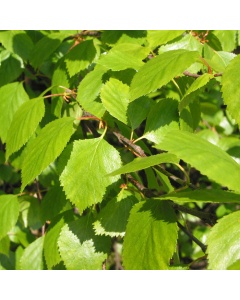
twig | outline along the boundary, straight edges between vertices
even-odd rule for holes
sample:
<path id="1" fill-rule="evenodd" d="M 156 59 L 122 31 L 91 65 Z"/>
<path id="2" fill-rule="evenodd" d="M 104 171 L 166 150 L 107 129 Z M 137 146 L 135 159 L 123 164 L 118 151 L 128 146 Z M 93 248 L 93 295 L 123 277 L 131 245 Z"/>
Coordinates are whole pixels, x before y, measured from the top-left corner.
<path id="1" fill-rule="evenodd" d="M 139 146 L 135 144 L 131 141 L 125 137 L 120 133 L 116 131 L 113 131 L 113 134 L 118 138 L 119 142 L 125 145 L 126 145 L 132 149 L 138 154 L 142 157 L 146 157 L 146 155 L 142 148 Z"/>
<path id="2" fill-rule="evenodd" d="M 199 247 L 200 245 L 200 247 L 205 254 L 207 247 L 206 245 L 205 245 L 194 236 L 193 237 L 192 233 L 187 230 L 181 223 L 177 222 L 177 223 L 179 227 L 184 233 L 188 235 L 191 240 L 195 242 Z"/>
<path id="3" fill-rule="evenodd" d="M 203 74 L 202 75 L 193 73 L 190 73 L 190 72 L 186 70 L 186 71 L 183 72 L 184 75 L 195 78 L 201 77 Z M 223 73 L 217 73 L 213 74 L 214 77 L 218 77 L 223 75 Z"/>
<path id="4" fill-rule="evenodd" d="M 196 210 L 183 206 L 179 205 L 175 203 L 173 203 L 173 208 L 176 210 L 186 213 L 190 214 L 199 218 L 206 223 L 212 226 L 216 223 L 216 216 L 214 214 L 210 213 L 203 212 L 198 210 Z M 171 200 L 170 198 L 169 196 L 169 200 Z"/>

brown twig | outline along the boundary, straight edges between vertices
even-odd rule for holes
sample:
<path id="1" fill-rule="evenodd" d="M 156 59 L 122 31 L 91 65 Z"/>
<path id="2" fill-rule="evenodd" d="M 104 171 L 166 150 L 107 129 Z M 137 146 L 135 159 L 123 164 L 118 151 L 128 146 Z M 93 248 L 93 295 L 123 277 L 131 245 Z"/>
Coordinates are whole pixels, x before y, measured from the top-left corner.
<path id="1" fill-rule="evenodd" d="M 120 133 L 116 131 L 113 131 L 113 133 L 118 139 L 120 143 L 124 144 L 124 145 L 129 147 L 140 156 L 142 157 L 146 157 L 146 155 L 142 148 L 139 146 L 135 144 L 131 141 L 125 137 Z"/>

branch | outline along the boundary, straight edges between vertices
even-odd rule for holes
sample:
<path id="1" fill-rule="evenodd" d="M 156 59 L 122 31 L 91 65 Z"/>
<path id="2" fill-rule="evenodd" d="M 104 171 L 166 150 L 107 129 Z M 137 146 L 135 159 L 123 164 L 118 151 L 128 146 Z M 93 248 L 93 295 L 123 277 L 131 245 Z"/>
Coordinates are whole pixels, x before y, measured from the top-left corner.
<path id="1" fill-rule="evenodd" d="M 116 131 L 113 131 L 113 134 L 118 138 L 119 142 L 131 148 L 136 153 L 140 156 L 142 157 L 146 157 L 146 155 L 143 149 L 139 146 L 135 144 L 131 141 L 125 137 L 120 133 Z"/>
<path id="2" fill-rule="evenodd" d="M 200 247 L 205 254 L 207 247 L 206 245 L 205 245 L 194 236 L 193 237 L 192 233 L 187 230 L 183 225 L 178 222 L 177 223 L 178 225 L 181 230 L 188 235 L 191 240 L 195 242 L 199 247 L 200 245 Z"/>
<path id="3" fill-rule="evenodd" d="M 179 205 L 175 203 L 173 203 L 173 208 L 176 210 L 186 213 L 190 214 L 199 218 L 206 223 L 212 226 L 216 223 L 216 219 L 217 220 L 215 215 L 211 213 L 208 213 L 193 209 L 189 208 L 188 207 Z M 169 200 L 171 200 L 170 198 Z"/>
<path id="4" fill-rule="evenodd" d="M 184 75 L 195 78 L 201 77 L 203 74 L 201 75 L 193 73 L 190 73 L 190 72 L 186 70 L 186 71 L 183 72 Z M 215 77 L 218 77 L 223 75 L 223 73 L 217 73 L 212 75 Z"/>

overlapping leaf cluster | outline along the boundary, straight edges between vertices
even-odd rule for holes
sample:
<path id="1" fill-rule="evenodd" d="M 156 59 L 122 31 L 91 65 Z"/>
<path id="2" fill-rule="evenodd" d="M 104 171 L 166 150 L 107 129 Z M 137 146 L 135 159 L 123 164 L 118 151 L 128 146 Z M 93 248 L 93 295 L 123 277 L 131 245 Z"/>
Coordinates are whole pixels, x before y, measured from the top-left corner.
<path id="1" fill-rule="evenodd" d="M 66 269 L 70 270 L 123 268 L 128 269 L 191 269 L 195 267 L 210 269 L 239 269 L 240 262 L 238 211 L 240 199 L 240 144 L 239 135 L 240 113 L 239 54 L 240 40 L 238 31 L 194 31 L 188 30 L 132 31 L 13 31 L 0 31 L 0 138 L 1 142 L 0 159 L 0 269 Z"/>

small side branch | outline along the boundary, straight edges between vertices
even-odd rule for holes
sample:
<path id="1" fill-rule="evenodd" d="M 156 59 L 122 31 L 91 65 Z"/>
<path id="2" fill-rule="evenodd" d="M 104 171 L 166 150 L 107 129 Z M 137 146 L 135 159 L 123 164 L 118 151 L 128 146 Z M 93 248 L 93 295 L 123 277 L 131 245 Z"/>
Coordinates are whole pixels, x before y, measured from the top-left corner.
<path id="1" fill-rule="evenodd" d="M 206 223 L 212 226 L 216 223 L 216 216 L 214 214 L 210 213 L 208 213 L 193 209 L 173 203 L 173 207 L 174 209 L 185 213 L 190 214 L 199 218 Z"/>
<path id="2" fill-rule="evenodd" d="M 190 73 L 190 72 L 186 70 L 186 71 L 183 72 L 184 75 L 195 78 L 201 77 L 202 75 L 194 73 Z M 218 77 L 223 75 L 223 73 L 217 73 L 213 74 L 214 77 Z"/>
<path id="3" fill-rule="evenodd" d="M 131 141 L 125 137 L 120 133 L 116 131 L 113 131 L 113 133 L 118 139 L 120 143 L 124 144 L 124 145 L 129 147 L 136 153 L 140 156 L 142 157 L 146 157 L 146 155 L 142 148 L 139 146 L 135 144 Z"/>
<path id="4" fill-rule="evenodd" d="M 184 233 L 188 235 L 191 240 L 195 242 L 199 247 L 200 245 L 200 247 L 205 254 L 207 247 L 206 245 L 205 245 L 194 236 L 193 236 L 191 232 L 186 229 L 181 223 L 177 222 L 178 226 Z"/>

